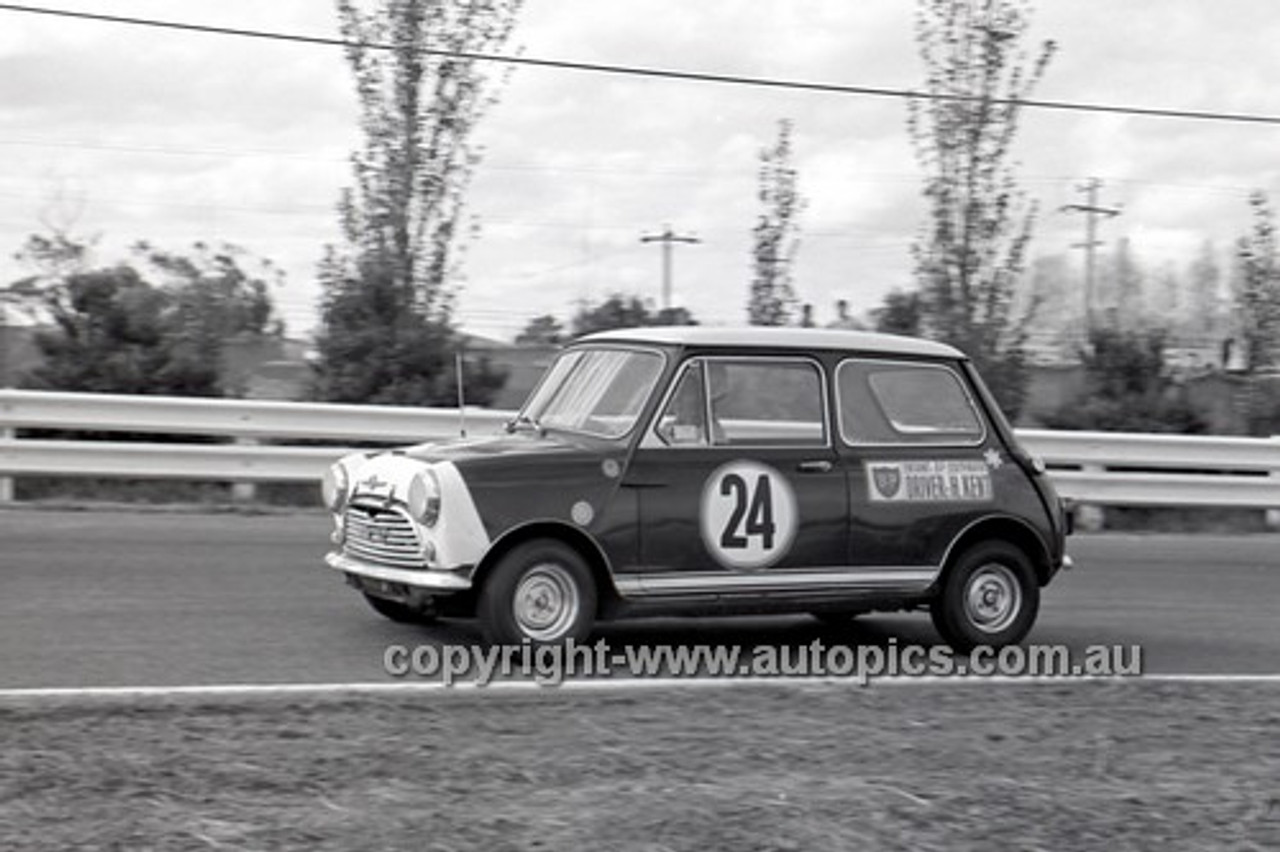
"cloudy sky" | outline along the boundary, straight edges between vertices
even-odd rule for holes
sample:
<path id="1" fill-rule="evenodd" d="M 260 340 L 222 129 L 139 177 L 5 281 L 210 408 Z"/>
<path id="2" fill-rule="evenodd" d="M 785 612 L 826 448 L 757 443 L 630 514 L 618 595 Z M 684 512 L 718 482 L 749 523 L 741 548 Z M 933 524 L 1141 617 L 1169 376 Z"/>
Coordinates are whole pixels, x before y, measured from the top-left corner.
<path id="1" fill-rule="evenodd" d="M 827 321 L 838 298 L 862 311 L 910 280 L 909 245 L 921 222 L 920 179 L 905 130 L 905 105 L 898 100 L 634 78 L 526 67 L 516 71 L 480 133 L 488 154 L 474 181 L 470 206 L 483 228 L 469 255 L 458 318 L 472 332 L 510 338 L 534 314 L 570 315 L 574 302 L 621 291 L 659 298 L 659 248 L 639 241 L 667 223 L 703 242 L 675 250 L 675 300 L 712 324 L 743 321 L 758 150 L 771 141 L 782 117 L 796 122 L 796 161 L 807 206 L 796 273 L 799 293 Z M 303 335 L 316 324 L 314 270 L 324 243 L 336 239 L 335 199 L 348 180 L 347 155 L 357 143 L 351 79 L 338 48 L 149 29 L 0 10 L 0 282 L 25 273 L 10 257 L 26 236 L 51 221 L 98 238 L 98 259 L 109 261 L 138 239 L 178 251 L 197 241 L 235 243 L 278 263 L 288 281 L 275 295 L 292 334 Z M 1081 198 L 1075 188 L 1091 175 L 1105 180 L 1101 201 L 1124 209 L 1101 236 L 1128 238 L 1148 264 L 1184 263 L 1207 238 L 1225 255 L 1229 242 L 1248 227 L 1247 193 L 1257 188 L 1280 193 L 1280 126 L 1029 110 L 1017 145 L 1023 184 L 1043 210 L 1033 252 L 1058 255 L 1081 238 L 1082 220 L 1058 209 Z M 914 49 L 912 0 L 527 0 L 513 41 L 532 57 L 881 87 L 916 87 L 923 73 Z M 1054 100 L 1280 115 L 1280 14 L 1265 0 L 1040 0 L 1031 35 L 1060 44 L 1037 97 Z M 329 0 L 34 0 L 30 5 L 328 37 L 337 36 L 336 16 Z"/>

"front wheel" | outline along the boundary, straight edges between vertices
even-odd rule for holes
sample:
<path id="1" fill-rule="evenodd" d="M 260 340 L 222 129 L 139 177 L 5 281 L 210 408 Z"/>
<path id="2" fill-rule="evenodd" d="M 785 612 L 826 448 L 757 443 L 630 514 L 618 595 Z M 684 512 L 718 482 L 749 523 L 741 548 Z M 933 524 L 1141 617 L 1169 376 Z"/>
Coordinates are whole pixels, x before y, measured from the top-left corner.
<path id="1" fill-rule="evenodd" d="M 1039 605 L 1039 586 L 1028 558 L 1020 548 L 1003 541 L 988 541 L 963 552 L 949 572 L 939 595 L 931 604 L 932 622 L 944 640 L 956 650 L 966 652 L 980 645 L 1001 647 L 1019 642 L 1027 635 L 1035 621 Z"/>
<path id="2" fill-rule="evenodd" d="M 538 539 L 519 544 L 502 557 L 482 588 L 477 609 L 481 630 L 486 640 L 493 644 L 517 645 L 526 640 L 537 645 L 563 644 L 569 640 L 582 641 L 590 634 L 596 609 L 597 593 L 590 569 L 577 551 L 562 542 L 552 539 Z"/>

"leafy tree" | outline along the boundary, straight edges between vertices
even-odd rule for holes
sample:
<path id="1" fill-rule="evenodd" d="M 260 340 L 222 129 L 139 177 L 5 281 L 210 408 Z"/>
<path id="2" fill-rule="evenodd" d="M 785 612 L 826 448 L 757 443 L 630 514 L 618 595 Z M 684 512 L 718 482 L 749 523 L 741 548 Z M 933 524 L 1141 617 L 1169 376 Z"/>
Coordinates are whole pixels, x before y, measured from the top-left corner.
<path id="1" fill-rule="evenodd" d="M 499 52 L 511 34 L 522 0 L 444 3 L 379 0 L 369 12 L 352 0 L 337 0 L 337 10 L 358 97 L 363 147 L 352 156 L 354 186 L 343 193 L 339 206 L 344 244 L 328 250 L 320 268 L 322 330 L 317 339 L 319 357 L 312 394 L 326 400 L 446 404 L 453 402 L 453 357 L 463 346 L 450 320 L 460 253 L 471 230 L 463 220 L 466 191 L 481 154 L 472 134 L 496 98 L 485 65 L 470 57 Z M 497 379 L 482 369 L 467 380 L 468 392 L 484 402 L 481 390 Z"/>
<path id="2" fill-rule="evenodd" d="M 1036 210 L 1016 184 L 1010 158 L 1023 103 L 1040 80 L 1055 49 L 1053 42 L 1042 42 L 1031 60 L 1022 47 L 1029 24 L 1030 4 L 1025 0 L 918 0 L 917 45 L 926 70 L 924 95 L 909 102 L 908 127 L 916 155 L 926 174 L 924 194 L 928 207 L 928 222 L 913 248 L 916 277 L 920 285 L 925 331 L 959 347 L 973 359 L 1010 415 L 1016 417 L 1026 393 L 1023 319 L 1011 311 L 1015 288 L 1023 273 Z"/>
<path id="3" fill-rule="evenodd" d="M 145 242 L 140 242 L 134 246 L 134 252 L 163 277 L 165 285 L 177 293 L 179 310 L 187 327 L 203 326 L 199 334 L 209 334 L 222 339 L 241 334 L 280 336 L 284 333 L 284 323 L 276 316 L 270 290 L 283 284 L 284 273 L 268 259 L 254 260 L 246 251 L 236 246 L 225 244 L 216 248 L 197 242 L 189 256 L 161 250 Z M 250 260 L 257 270 L 243 268 L 241 263 Z"/>
<path id="4" fill-rule="evenodd" d="M 1146 285 L 1146 277 L 1141 265 L 1135 256 L 1129 238 L 1122 238 L 1117 241 L 1103 282 L 1111 294 L 1108 313 L 1112 324 L 1127 327 L 1136 327 L 1145 323 L 1143 292 Z"/>
<path id="5" fill-rule="evenodd" d="M 638 297 L 614 294 L 598 305 L 580 304 L 571 324 L 574 337 L 596 332 L 620 328 L 679 325 L 697 325 L 696 321 L 687 309 L 678 307 L 652 311 L 647 303 Z"/>
<path id="6" fill-rule="evenodd" d="M 690 311 L 683 307 L 672 307 L 658 310 L 652 316 L 652 320 L 647 324 L 653 326 L 691 326 L 699 324 Z"/>
<path id="7" fill-rule="evenodd" d="M 793 281 L 792 266 L 798 247 L 798 216 L 806 204 L 797 187 L 797 172 L 793 164 L 792 122 L 785 119 L 779 122 L 777 139 L 773 145 L 760 152 L 757 198 L 764 208 L 753 231 L 753 275 L 748 306 L 749 323 L 753 325 L 777 326 L 790 324 L 796 303 Z"/>
<path id="8" fill-rule="evenodd" d="M 267 260 L 259 261 L 257 271 L 245 270 L 240 264 L 248 255 L 233 245 L 215 249 L 197 242 L 191 255 L 182 255 L 158 249 L 145 242 L 135 245 L 135 251 L 160 278 L 171 299 L 166 321 L 174 357 L 189 364 L 193 371 L 210 364 L 220 373 L 223 348 L 229 339 L 244 336 L 283 336 L 284 323 L 275 316 L 269 288 L 283 282 L 283 273 Z"/>
<path id="9" fill-rule="evenodd" d="M 355 77 L 364 147 L 351 156 L 356 186 L 345 193 L 340 208 L 348 246 L 361 258 L 378 258 L 381 273 L 389 273 L 395 286 L 413 291 L 414 306 L 426 315 L 447 308 L 449 275 L 454 271 L 453 253 L 463 232 L 462 217 L 466 192 L 480 152 L 472 137 L 478 122 L 495 102 L 485 64 L 459 54 L 498 53 L 511 34 L 522 0 L 488 0 L 484 2 L 412 2 L 408 0 L 378 0 L 375 11 L 365 12 L 352 0 L 337 0 L 341 32 L 348 44 L 346 57 Z"/>
<path id="10" fill-rule="evenodd" d="M 284 327 L 275 319 L 268 280 L 245 271 L 239 263 L 247 254 L 232 245 L 214 251 L 198 243 L 191 257 L 140 244 L 135 254 L 168 280 L 156 285 L 133 265 L 123 263 L 109 268 L 76 270 L 70 260 L 85 257 L 73 244 L 33 236 L 27 246 L 54 247 L 53 253 L 23 255 L 44 270 L 39 295 L 54 328 L 35 337 L 43 361 L 23 382 L 30 387 L 93 392 L 214 396 L 223 395 L 223 351 L 227 339 L 243 334 L 279 335 Z M 280 276 L 267 261 L 262 268 L 272 271 L 272 281 Z"/>
<path id="11" fill-rule="evenodd" d="M 1207 431 L 1207 423 L 1189 403 L 1168 373 L 1164 360 L 1165 332 L 1160 329 L 1128 329 L 1112 327 L 1098 327 L 1090 330 L 1088 348 L 1080 354 L 1085 372 L 1086 387 L 1081 394 L 1044 419 L 1048 428 L 1116 431 L 1202 433 Z"/>
<path id="12" fill-rule="evenodd" d="M 1192 260 L 1188 272 L 1188 282 L 1185 300 L 1184 319 L 1188 333 L 1199 338 L 1207 338 L 1220 332 L 1221 320 L 1219 298 L 1219 288 L 1222 277 L 1213 243 L 1207 240 L 1202 244 L 1199 254 Z"/>
<path id="13" fill-rule="evenodd" d="M 323 307 L 327 325 L 316 340 L 321 355 L 315 378 L 322 399 L 334 402 L 409 405 L 454 405 L 457 400 L 457 356 L 465 351 L 465 341 L 446 320 L 423 317 L 409 303 L 411 295 L 395 281 L 391 270 L 367 269 L 361 278 L 332 279 Z M 506 376 L 493 370 L 486 361 L 475 363 L 462 359 L 467 402 L 486 405 L 501 387 Z"/>
<path id="14" fill-rule="evenodd" d="M 565 340 L 565 331 L 560 321 L 550 314 L 545 314 L 532 318 L 515 339 L 515 343 L 527 345 L 559 345 Z"/>
<path id="15" fill-rule="evenodd" d="M 218 382 L 219 364 L 218 360 L 188 358 L 178 354 L 178 338 L 172 325 L 175 295 L 146 282 L 132 266 L 122 266 L 73 274 L 48 297 L 46 306 L 55 323 L 55 330 L 38 333 L 35 340 L 43 361 L 24 382 L 27 386 L 48 389 L 136 394 L 169 394 L 195 396 L 218 396 L 221 392 Z"/>
<path id="16" fill-rule="evenodd" d="M 11 342 L 12 327 L 10 324 L 12 316 L 33 315 L 41 295 L 38 278 L 33 276 L 21 279 L 0 287 L 0 386 L 7 386 L 11 384 L 14 367 L 12 363 Z"/>
<path id="17" fill-rule="evenodd" d="M 1058 347 L 1070 340 L 1072 352 L 1082 342 L 1084 332 L 1083 299 L 1068 256 L 1063 254 L 1037 256 L 1031 263 L 1029 273 L 1029 287 L 1019 289 L 1015 310 L 1025 311 L 1028 305 L 1035 305 L 1035 314 L 1029 317 L 1023 327 L 1029 343 L 1033 341 L 1041 347 Z"/>
<path id="18" fill-rule="evenodd" d="M 1149 306 L 1147 310 L 1169 328 L 1176 331 L 1185 330 L 1185 324 L 1180 322 L 1184 312 L 1185 295 L 1183 283 L 1179 276 L 1174 262 L 1166 261 L 1149 277 L 1149 291 L 1144 297 L 1145 304 Z"/>
<path id="19" fill-rule="evenodd" d="M 887 293 L 881 306 L 872 311 L 876 332 L 918 336 L 921 331 L 921 298 L 918 292 L 896 288 Z"/>
<path id="20" fill-rule="evenodd" d="M 67 230 L 58 229 L 46 234 L 30 234 L 15 258 L 21 262 L 36 269 L 38 278 L 50 282 L 57 282 L 65 279 L 68 275 L 85 269 L 92 247 L 92 242 L 74 237 Z"/>
<path id="21" fill-rule="evenodd" d="M 1280 327 L 1280 267 L 1277 260 L 1275 217 L 1268 196 L 1259 190 L 1250 196 L 1249 202 L 1253 212 L 1253 223 L 1249 234 L 1239 239 L 1236 248 L 1237 267 L 1235 300 L 1244 344 L 1247 369 L 1253 373 L 1273 366 Z"/>

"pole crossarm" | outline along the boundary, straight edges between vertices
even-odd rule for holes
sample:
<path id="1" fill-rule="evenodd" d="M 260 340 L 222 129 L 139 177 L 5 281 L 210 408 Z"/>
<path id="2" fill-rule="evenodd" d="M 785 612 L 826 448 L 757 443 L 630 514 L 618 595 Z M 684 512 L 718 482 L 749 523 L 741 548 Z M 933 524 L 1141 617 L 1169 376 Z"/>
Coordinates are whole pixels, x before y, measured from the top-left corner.
<path id="1" fill-rule="evenodd" d="M 670 310 L 672 306 L 672 297 L 673 281 L 672 264 L 673 245 L 678 243 L 691 244 L 697 244 L 703 241 L 694 235 L 680 235 L 675 233 L 669 223 L 661 233 L 641 235 L 640 243 L 660 243 L 662 250 L 662 304 L 663 310 Z"/>
<path id="2" fill-rule="evenodd" d="M 1103 182 L 1097 178 L 1092 178 L 1076 189 L 1086 195 L 1086 202 L 1063 205 L 1059 211 L 1067 213 L 1082 213 L 1085 217 L 1085 238 L 1083 242 L 1072 244 L 1071 248 L 1082 248 L 1086 254 L 1086 264 L 1084 298 L 1084 312 L 1086 328 L 1092 328 L 1095 290 L 1096 249 L 1103 244 L 1097 237 L 1098 218 L 1112 218 L 1120 215 L 1122 211 L 1119 207 L 1104 207 L 1098 203 L 1098 194 Z"/>

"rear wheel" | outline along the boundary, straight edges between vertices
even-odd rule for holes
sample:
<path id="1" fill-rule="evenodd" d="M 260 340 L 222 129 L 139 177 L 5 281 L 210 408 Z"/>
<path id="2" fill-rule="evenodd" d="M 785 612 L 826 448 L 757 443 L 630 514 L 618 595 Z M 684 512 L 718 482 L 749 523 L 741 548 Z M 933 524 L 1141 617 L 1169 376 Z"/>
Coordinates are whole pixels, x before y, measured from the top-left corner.
<path id="1" fill-rule="evenodd" d="M 932 622 L 944 640 L 958 651 L 968 651 L 979 645 L 998 647 L 1017 643 L 1025 637 L 1035 622 L 1039 604 L 1039 586 L 1029 560 L 1021 549 L 1005 541 L 989 541 L 977 545 L 961 554 L 948 573 L 940 594 L 931 604 Z"/>
<path id="2" fill-rule="evenodd" d="M 431 613 L 425 613 L 411 608 L 398 602 L 370 595 L 366 593 L 364 597 L 371 607 L 377 612 L 387 618 L 398 623 L 413 624 L 430 624 L 436 620 L 436 616 Z"/>
<path id="3" fill-rule="evenodd" d="M 518 545 L 502 557 L 481 590 L 477 612 L 485 639 L 494 644 L 516 645 L 526 641 L 539 645 L 563 644 L 569 640 L 584 641 L 591 632 L 596 609 L 597 593 L 590 569 L 575 549 L 555 539 L 536 539 Z"/>

